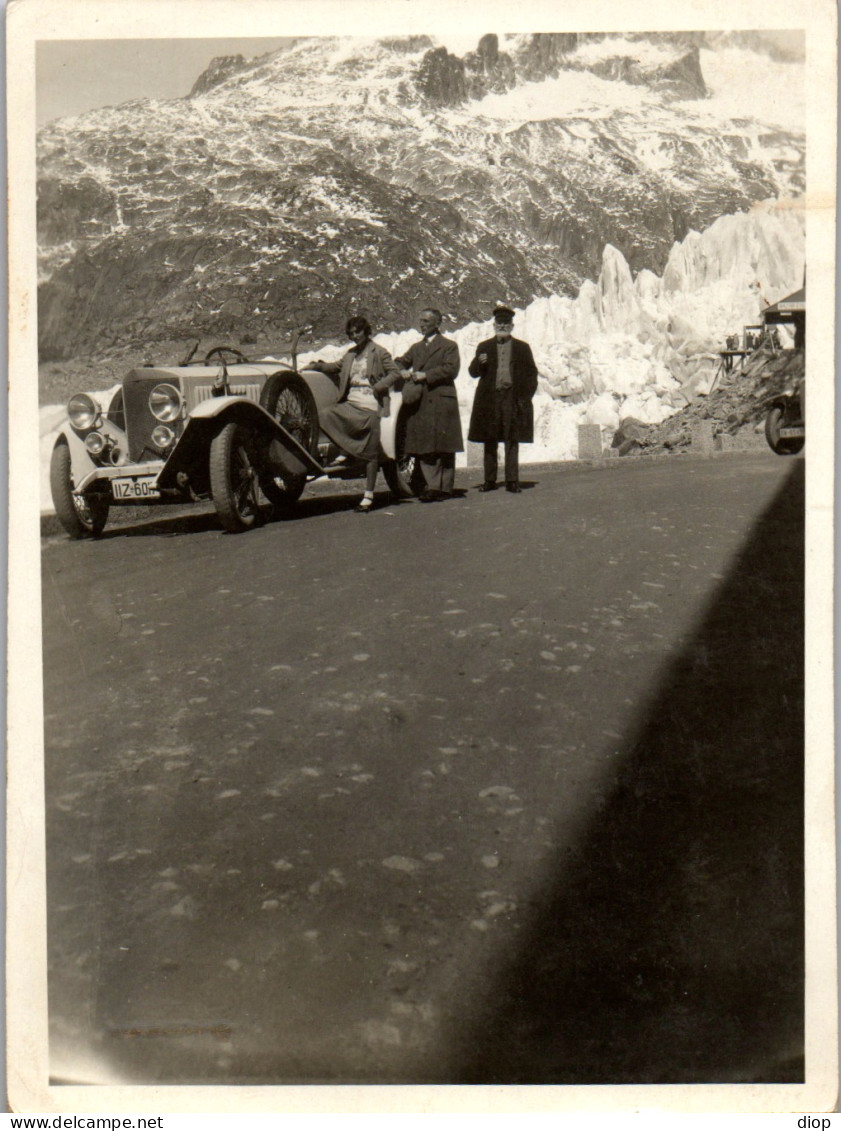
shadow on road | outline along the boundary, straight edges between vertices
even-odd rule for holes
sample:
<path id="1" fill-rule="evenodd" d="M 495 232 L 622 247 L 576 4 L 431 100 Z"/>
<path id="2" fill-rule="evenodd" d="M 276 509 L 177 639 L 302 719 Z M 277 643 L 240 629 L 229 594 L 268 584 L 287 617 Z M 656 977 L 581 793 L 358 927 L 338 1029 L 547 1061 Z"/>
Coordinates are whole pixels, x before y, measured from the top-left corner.
<path id="1" fill-rule="evenodd" d="M 180 534 L 202 533 L 213 530 L 222 531 L 215 512 L 199 505 L 196 509 L 184 510 L 183 505 L 177 508 L 173 506 L 125 508 L 112 510 L 108 525 L 95 541 L 105 541 L 129 537 L 170 537 Z M 66 541 L 67 536 L 54 514 L 43 514 L 40 520 L 41 538 L 56 537 Z"/>
<path id="2" fill-rule="evenodd" d="M 124 510 L 120 516 L 113 512 L 108 526 L 98 539 L 104 541 L 120 538 L 151 537 L 169 537 L 210 532 L 225 533 L 216 512 L 206 503 L 198 503 L 195 509 L 186 510 L 183 504 L 179 507 L 132 508 L 133 514 Z M 263 506 L 260 511 L 259 526 L 298 520 L 351 510 L 356 506 L 362 493 L 362 487 L 352 493 L 306 496 L 284 511 L 274 512 L 270 506 Z M 41 520 L 41 537 L 66 537 L 55 515 L 42 515 Z M 377 508 L 386 507 L 389 501 L 389 492 L 379 492 L 376 497 Z"/>
<path id="3" fill-rule="evenodd" d="M 178 535 L 196 534 L 211 531 L 222 531 L 215 512 L 184 514 L 162 518 L 140 520 L 136 523 L 127 523 L 106 528 L 99 540 L 108 540 L 120 538 L 153 537 L 174 537 Z"/>
<path id="4" fill-rule="evenodd" d="M 132 537 L 170 537 L 214 531 L 224 532 L 216 513 L 208 502 L 199 502 L 188 510 L 189 504 L 174 504 L 170 506 L 119 508 L 112 509 L 108 524 L 98 540 Z M 283 511 L 273 511 L 269 505 L 262 506 L 259 521 L 260 525 L 304 520 L 354 510 L 362 495 L 364 484 L 360 481 L 344 481 L 338 489 L 335 483 L 320 484 L 315 493 L 307 494 Z M 66 536 L 55 514 L 42 514 L 40 520 L 40 534 L 42 538 Z M 394 500 L 389 491 L 380 489 L 375 494 L 375 511 L 401 505 L 414 505 L 418 499 Z M 471 494 L 469 487 L 457 487 L 454 492 L 455 499 L 464 499 Z M 536 481 L 526 480 L 519 484 L 525 490 L 535 487 Z"/>
<path id="5" fill-rule="evenodd" d="M 349 494 L 325 494 L 304 496 L 292 507 L 277 516 L 275 521 L 284 522 L 297 521 L 345 511 L 352 511 L 360 501 L 363 489 L 360 483 L 358 488 Z M 390 496 L 388 492 L 377 491 L 375 495 L 375 509 L 385 508 L 389 503 Z"/>
<path id="6" fill-rule="evenodd" d="M 758 524 L 687 648 L 666 674 L 633 737 L 603 809 L 575 848 L 554 862 L 555 884 L 547 889 L 517 951 L 488 976 L 486 994 L 466 1032 L 454 1064 L 453 1083 L 521 1083 L 794 1082 L 803 1080 L 804 948 L 803 912 L 804 614 L 804 464 L 799 462 Z"/>

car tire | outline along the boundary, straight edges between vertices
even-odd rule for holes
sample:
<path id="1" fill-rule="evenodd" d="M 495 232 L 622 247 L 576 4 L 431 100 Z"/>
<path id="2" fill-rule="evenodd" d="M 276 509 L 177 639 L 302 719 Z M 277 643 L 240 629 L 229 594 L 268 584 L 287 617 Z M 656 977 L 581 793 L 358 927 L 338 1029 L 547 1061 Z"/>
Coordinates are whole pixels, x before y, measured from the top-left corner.
<path id="1" fill-rule="evenodd" d="M 765 420 L 765 436 L 770 447 L 777 455 L 794 455 L 801 451 L 805 442 L 803 438 L 785 439 L 780 437 L 780 431 L 784 424 L 785 418 L 785 409 L 779 405 L 774 405 L 769 411 Z"/>
<path id="2" fill-rule="evenodd" d="M 72 468 L 71 454 L 66 440 L 60 438 L 52 450 L 50 465 L 50 484 L 52 498 L 57 518 L 71 539 L 80 539 L 86 537 L 97 537 L 102 533 L 107 521 L 110 503 L 107 499 L 90 496 L 81 499 L 73 493 Z"/>
<path id="3" fill-rule="evenodd" d="M 270 376 L 261 391 L 260 405 L 313 456 L 317 457 L 319 430 L 317 406 L 314 396 L 305 381 L 296 372 L 280 371 Z M 274 507 L 282 509 L 295 503 L 302 493 L 307 481 L 307 473 L 279 475 L 273 473 L 272 469 L 262 466 L 259 474 L 261 490 Z"/>
<path id="4" fill-rule="evenodd" d="M 228 422 L 214 437 L 210 445 L 209 466 L 211 494 L 219 519 L 226 531 L 233 533 L 240 533 L 253 528 L 259 517 L 258 482 L 252 433 L 235 422 Z"/>
<path id="5" fill-rule="evenodd" d="M 385 462 L 382 467 L 383 475 L 390 490 L 397 498 L 410 498 L 420 494 L 425 489 L 425 481 L 419 461 L 414 455 L 407 455 L 405 451 L 405 435 L 409 414 L 401 410 L 397 422 L 395 433 L 395 459 Z"/>

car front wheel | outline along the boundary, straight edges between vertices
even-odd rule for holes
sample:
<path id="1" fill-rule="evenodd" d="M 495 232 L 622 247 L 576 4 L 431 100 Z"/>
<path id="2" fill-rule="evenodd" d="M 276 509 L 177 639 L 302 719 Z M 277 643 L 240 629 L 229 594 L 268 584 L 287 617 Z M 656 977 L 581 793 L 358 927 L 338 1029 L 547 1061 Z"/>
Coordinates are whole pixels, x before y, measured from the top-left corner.
<path id="1" fill-rule="evenodd" d="M 73 489 L 71 456 L 67 442 L 61 438 L 53 449 L 50 464 L 50 480 L 51 492 L 56 515 L 71 539 L 79 539 L 90 536 L 96 537 L 101 534 L 106 524 L 109 510 L 109 500 L 93 496 L 81 497 L 74 494 Z"/>
<path id="2" fill-rule="evenodd" d="M 231 533 L 242 533 L 255 525 L 259 514 L 258 489 L 259 485 L 252 434 L 236 422 L 228 422 L 211 441 L 209 463 L 211 494 L 219 518 L 224 528 Z"/>
<path id="3" fill-rule="evenodd" d="M 791 455 L 796 454 L 804 447 L 804 440 L 800 438 L 782 438 L 780 432 L 785 425 L 785 409 L 779 405 L 775 405 L 769 411 L 765 421 L 765 436 L 770 447 L 777 455 Z"/>

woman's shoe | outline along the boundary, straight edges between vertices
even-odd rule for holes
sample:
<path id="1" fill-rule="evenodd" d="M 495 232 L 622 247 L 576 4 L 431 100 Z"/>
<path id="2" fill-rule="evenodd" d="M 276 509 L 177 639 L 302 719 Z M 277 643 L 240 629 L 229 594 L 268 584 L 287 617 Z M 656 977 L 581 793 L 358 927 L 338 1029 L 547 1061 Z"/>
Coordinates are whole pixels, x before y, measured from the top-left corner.
<path id="1" fill-rule="evenodd" d="M 373 499 L 363 498 L 360 502 L 354 509 L 354 513 L 365 514 L 370 513 L 374 508 L 374 504 Z"/>

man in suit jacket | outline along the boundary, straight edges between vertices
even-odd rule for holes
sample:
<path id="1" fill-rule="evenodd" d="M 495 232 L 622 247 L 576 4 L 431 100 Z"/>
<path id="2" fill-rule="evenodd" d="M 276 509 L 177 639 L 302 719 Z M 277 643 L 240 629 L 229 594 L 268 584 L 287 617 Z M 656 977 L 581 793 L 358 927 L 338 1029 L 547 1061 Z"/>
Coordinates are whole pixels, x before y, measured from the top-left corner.
<path id="1" fill-rule="evenodd" d="M 417 457 L 424 474 L 426 488 L 420 497 L 424 503 L 454 498 L 455 453 L 464 450 L 455 381 L 460 365 L 458 346 L 455 342 L 442 336 L 439 331 L 441 312 L 432 308 L 421 311 L 419 325 L 423 338 L 395 361 L 404 371 L 405 378 L 421 385 L 421 396 L 414 407 L 408 407 L 405 441 L 405 452 Z"/>
<path id="2" fill-rule="evenodd" d="M 530 346 L 524 341 L 512 337 L 514 313 L 509 307 L 499 306 L 493 312 L 495 336 L 480 343 L 469 366 L 469 375 L 479 379 L 471 415 L 468 440 L 484 443 L 484 481 L 479 490 L 485 492 L 495 490 L 498 470 L 498 442 L 504 442 L 506 491 L 519 494 L 519 443 L 533 441 L 533 417 L 532 400 L 537 388 L 537 369 Z"/>

